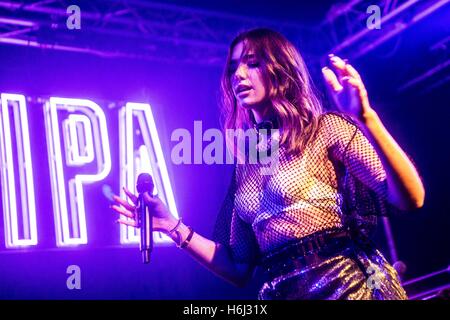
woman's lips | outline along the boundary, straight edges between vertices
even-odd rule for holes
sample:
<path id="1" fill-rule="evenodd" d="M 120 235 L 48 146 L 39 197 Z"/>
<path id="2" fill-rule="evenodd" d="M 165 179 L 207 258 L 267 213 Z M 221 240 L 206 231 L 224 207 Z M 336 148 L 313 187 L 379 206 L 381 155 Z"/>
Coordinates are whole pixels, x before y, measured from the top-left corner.
<path id="1" fill-rule="evenodd" d="M 247 88 L 243 90 L 238 92 L 237 95 L 238 96 L 244 95 L 248 95 L 252 89 L 253 88 Z"/>

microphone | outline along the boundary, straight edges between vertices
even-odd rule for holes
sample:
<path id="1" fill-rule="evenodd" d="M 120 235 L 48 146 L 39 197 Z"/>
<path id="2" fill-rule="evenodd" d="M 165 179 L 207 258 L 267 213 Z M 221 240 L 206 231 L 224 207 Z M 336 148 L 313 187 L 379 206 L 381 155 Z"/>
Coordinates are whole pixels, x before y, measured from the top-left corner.
<path id="1" fill-rule="evenodd" d="M 150 262 L 150 255 L 153 248 L 153 238 L 152 233 L 153 229 L 152 222 L 152 218 L 147 206 L 144 200 L 144 193 L 148 192 L 149 196 L 153 195 L 154 184 L 151 175 L 147 173 L 141 173 L 137 179 L 137 183 L 136 188 L 139 195 L 138 198 L 138 223 L 140 227 L 140 249 L 142 256 L 142 261 L 146 264 Z"/>

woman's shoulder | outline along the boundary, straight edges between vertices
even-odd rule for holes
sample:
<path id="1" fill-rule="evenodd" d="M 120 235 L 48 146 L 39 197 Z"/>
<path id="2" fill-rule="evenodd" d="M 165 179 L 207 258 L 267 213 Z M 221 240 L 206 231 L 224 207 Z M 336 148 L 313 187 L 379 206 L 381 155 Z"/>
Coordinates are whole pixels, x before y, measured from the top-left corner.
<path id="1" fill-rule="evenodd" d="M 337 146 L 345 146 L 356 136 L 363 135 L 362 131 L 356 120 L 349 115 L 341 112 L 335 111 L 329 111 L 322 113 L 319 117 L 318 132 L 317 132 L 319 141 L 325 141 L 327 147 Z"/>
<path id="2" fill-rule="evenodd" d="M 324 111 L 323 113 L 319 115 L 319 121 L 322 125 L 343 124 L 357 126 L 357 122 L 349 115 L 345 113 L 337 111 Z"/>
<path id="3" fill-rule="evenodd" d="M 319 117 L 319 128 L 322 129 L 321 131 L 327 134 L 338 134 L 343 133 L 354 132 L 355 128 L 359 128 L 357 122 L 351 116 L 341 112 L 335 111 L 327 111 L 322 113 Z"/>

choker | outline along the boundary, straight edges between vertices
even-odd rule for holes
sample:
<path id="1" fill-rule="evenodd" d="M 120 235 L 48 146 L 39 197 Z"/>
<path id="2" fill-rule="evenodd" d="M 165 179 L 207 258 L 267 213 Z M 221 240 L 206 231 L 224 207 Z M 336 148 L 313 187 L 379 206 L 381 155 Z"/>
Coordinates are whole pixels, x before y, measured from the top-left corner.
<path id="1" fill-rule="evenodd" d="M 269 129 L 274 129 L 278 127 L 277 125 L 277 121 L 275 120 L 265 120 L 259 123 L 254 124 L 254 128 L 257 130 L 264 129 L 271 130 Z"/>

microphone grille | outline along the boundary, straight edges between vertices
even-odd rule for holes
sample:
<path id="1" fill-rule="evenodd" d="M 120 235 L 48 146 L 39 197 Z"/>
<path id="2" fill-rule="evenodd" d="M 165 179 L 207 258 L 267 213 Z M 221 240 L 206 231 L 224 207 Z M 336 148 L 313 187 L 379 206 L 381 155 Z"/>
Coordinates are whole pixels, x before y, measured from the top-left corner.
<path id="1" fill-rule="evenodd" d="M 137 183 L 136 188 L 138 193 L 141 194 L 141 193 L 148 192 L 151 196 L 153 193 L 154 185 L 153 180 L 150 174 L 146 173 L 140 173 L 137 179 Z"/>

